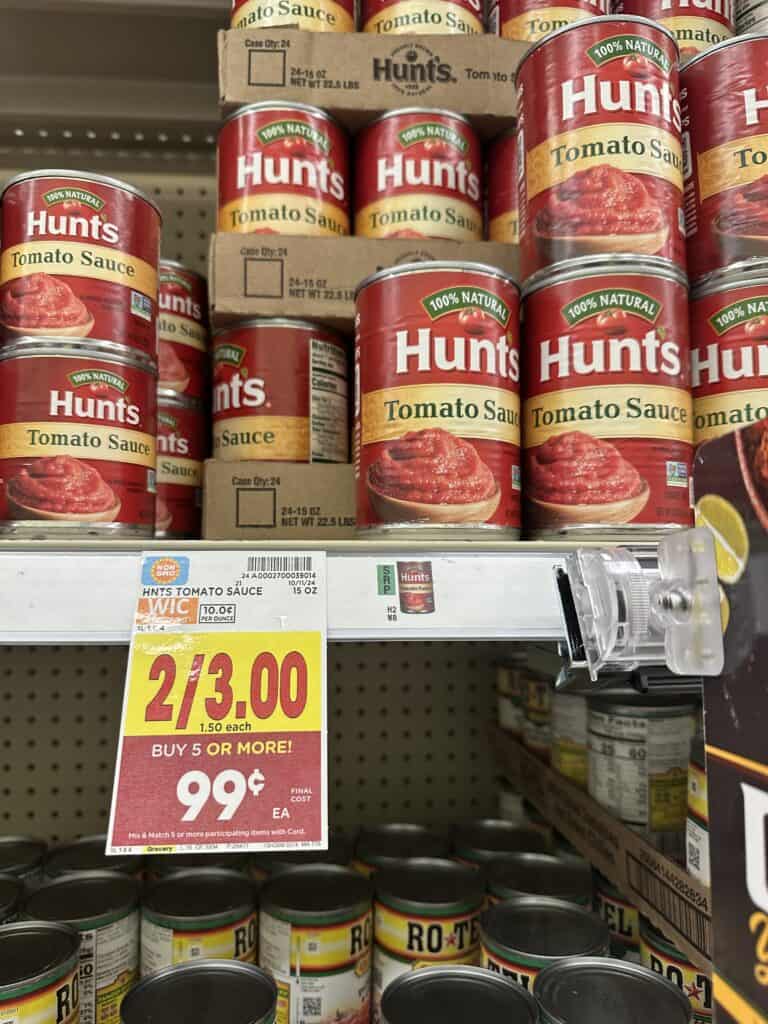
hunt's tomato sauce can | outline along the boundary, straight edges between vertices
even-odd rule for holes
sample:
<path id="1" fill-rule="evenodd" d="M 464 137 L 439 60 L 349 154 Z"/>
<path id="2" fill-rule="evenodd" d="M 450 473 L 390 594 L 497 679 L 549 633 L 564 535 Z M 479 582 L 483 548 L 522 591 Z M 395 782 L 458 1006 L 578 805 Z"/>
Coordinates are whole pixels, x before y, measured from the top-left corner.
<path id="1" fill-rule="evenodd" d="M 518 536 L 520 525 L 519 391 L 519 295 L 516 283 L 500 270 L 479 264 L 447 262 L 406 264 L 376 273 L 361 284 L 357 292 L 355 369 L 356 389 L 354 440 L 358 527 L 364 530 L 465 531 L 468 536 L 495 530 Z"/>
<path id="2" fill-rule="evenodd" d="M 768 35 L 731 38 L 689 61 L 681 75 L 685 129 L 690 162 L 686 179 L 686 227 L 688 238 L 689 272 L 692 280 L 741 260 L 768 256 L 768 99 L 765 92 L 765 68 L 768 63 Z"/>
<path id="3" fill-rule="evenodd" d="M 536 42 L 546 35 L 568 25 L 591 17 L 610 14 L 610 0 L 491 0 L 488 21 L 489 31 L 504 38 L 525 42 Z"/>
<path id="4" fill-rule="evenodd" d="M 29 537 L 97 535 L 151 537 L 154 529 L 155 504 L 156 398 L 157 374 L 154 360 L 125 346 L 88 340 L 19 338 L 0 347 L 0 533 Z"/>
<path id="5" fill-rule="evenodd" d="M 577 534 L 604 537 L 690 526 L 689 486 L 692 452 L 692 430 L 686 277 L 675 265 L 661 259 L 606 256 L 566 262 L 527 281 L 524 292 L 526 335 L 523 428 L 526 529 L 534 535 Z"/>
<path id="6" fill-rule="evenodd" d="M 347 462 L 349 454 L 348 431 L 348 359 L 343 340 L 332 329 L 306 321 L 283 318 L 249 320 L 215 332 L 213 352 L 213 451 L 216 458 L 226 461 L 254 459 L 296 462 Z"/>
<path id="7" fill-rule="evenodd" d="M 681 62 L 685 62 L 703 51 L 732 36 L 735 32 L 733 0 L 614 0 L 614 13 L 624 15 L 641 15 L 658 22 L 673 32 L 679 48 Z"/>
<path id="8" fill-rule="evenodd" d="M 297 27 L 305 31 L 324 32 L 355 32 L 355 11 L 354 0 L 232 0 L 231 28 L 271 28 L 283 26 Z"/>
<path id="9" fill-rule="evenodd" d="M 157 416 L 157 493 L 155 523 L 155 536 L 162 537 L 196 538 L 200 536 L 201 518 L 203 464 L 206 454 L 207 426 L 201 402 L 167 389 L 159 389 Z"/>
<path id="10" fill-rule="evenodd" d="M 209 354 L 208 349 L 208 301 L 205 277 L 175 261 L 161 260 L 159 274 L 159 311 L 157 327 L 158 341 L 159 387 L 182 393 L 191 398 L 201 399 L 207 394 Z"/>
<path id="11" fill-rule="evenodd" d="M 531 47 L 517 72 L 518 103 L 520 242 L 523 279 L 551 263 L 602 253 L 627 253 L 665 257 L 685 267 L 682 200 L 683 176 L 677 46 L 669 30 L 644 18 L 596 17 L 559 30 Z"/>
<path id="12" fill-rule="evenodd" d="M 490 240 L 517 245 L 519 240 L 518 221 L 518 205 L 516 159 L 517 144 L 515 131 L 511 130 L 496 138 L 488 149 L 486 165 L 486 202 L 487 236 Z"/>
<path id="13" fill-rule="evenodd" d="M 356 154 L 355 234 L 371 238 L 438 238 L 462 241 L 481 239 L 483 234 L 482 189 L 482 162 L 480 142 L 469 122 L 459 114 L 431 108 L 408 108 L 385 113 L 366 127 L 358 136 Z"/>
<path id="14" fill-rule="evenodd" d="M 22 337 L 88 337 L 121 343 L 155 358 L 161 216 L 155 204 L 131 185 L 95 174 L 66 170 L 41 170 L 26 173 L 10 180 L 2 191 L 0 217 L 0 329 L 7 340 Z"/>
<path id="15" fill-rule="evenodd" d="M 230 232 L 330 237 L 350 234 L 348 140 L 344 129 L 331 115 L 314 106 L 287 102 L 261 102 L 238 108 L 224 123 L 218 138 L 218 185 L 219 197 L 218 228 Z"/>
<path id="16" fill-rule="evenodd" d="M 753 260 L 712 274 L 700 280 L 692 293 L 690 309 L 691 363 L 694 406 L 694 440 L 696 444 L 768 418 L 768 260 Z"/>
<path id="17" fill-rule="evenodd" d="M 412 0 L 362 0 L 362 31 L 383 34 L 484 34 L 483 0 L 425 0 L 419 3 Z"/>

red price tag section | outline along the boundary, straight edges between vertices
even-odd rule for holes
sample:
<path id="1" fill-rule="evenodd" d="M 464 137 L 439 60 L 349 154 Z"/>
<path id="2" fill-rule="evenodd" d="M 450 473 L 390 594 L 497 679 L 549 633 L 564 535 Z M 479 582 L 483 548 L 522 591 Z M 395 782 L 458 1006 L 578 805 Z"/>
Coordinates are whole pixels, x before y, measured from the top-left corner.
<path id="1" fill-rule="evenodd" d="M 242 556 L 229 553 L 206 552 L 183 557 L 185 583 L 168 582 L 170 555 L 146 557 L 131 646 L 110 823 L 109 852 L 219 852 L 268 849 L 323 848 L 327 842 L 325 650 L 325 555 Z M 146 568 L 151 561 L 159 581 Z"/>

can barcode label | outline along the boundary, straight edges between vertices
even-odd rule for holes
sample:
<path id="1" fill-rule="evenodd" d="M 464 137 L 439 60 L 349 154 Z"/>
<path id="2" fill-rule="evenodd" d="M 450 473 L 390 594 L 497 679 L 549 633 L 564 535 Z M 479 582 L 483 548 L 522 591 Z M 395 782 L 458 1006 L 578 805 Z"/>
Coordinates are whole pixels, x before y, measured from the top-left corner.
<path id="1" fill-rule="evenodd" d="M 630 854 L 627 860 L 628 879 L 632 892 L 640 896 L 655 909 L 682 934 L 688 939 L 692 946 L 707 957 L 711 959 L 711 921 L 706 912 L 696 907 L 659 878 L 644 865 Z"/>
<path id="2" fill-rule="evenodd" d="M 247 568 L 249 572 L 311 572 L 313 567 L 313 560 L 311 556 L 259 556 L 248 556 Z"/>

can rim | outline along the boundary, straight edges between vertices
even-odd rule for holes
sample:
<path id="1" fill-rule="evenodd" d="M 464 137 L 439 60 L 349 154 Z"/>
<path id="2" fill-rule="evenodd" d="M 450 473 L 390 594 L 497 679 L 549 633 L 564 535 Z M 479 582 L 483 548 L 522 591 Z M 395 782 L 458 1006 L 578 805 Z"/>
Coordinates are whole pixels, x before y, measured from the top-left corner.
<path id="1" fill-rule="evenodd" d="M 4 847 L 16 844 L 32 844 L 38 847 L 38 853 L 34 860 L 30 861 L 26 864 L 19 864 L 19 867 L 33 870 L 43 863 L 49 850 L 49 843 L 41 837 L 29 835 L 4 835 L 0 837 L 0 851 Z M 11 873 L 7 869 L 2 873 L 7 874 Z M 0 353 L 2 353 L 2 346 L 0 346 Z"/>
<path id="2" fill-rule="evenodd" d="M 52 168 L 23 172 L 13 177 L 5 183 L 0 191 L 0 202 L 4 197 L 7 191 L 14 186 L 28 180 L 38 180 L 48 178 L 61 178 L 67 180 L 75 180 L 79 179 L 109 186 L 129 193 L 145 201 L 156 211 L 162 224 L 163 217 L 159 206 L 147 193 L 130 183 L 120 179 L 87 171 L 80 171 L 69 169 Z"/>
<path id="3" fill-rule="evenodd" d="M 43 865 L 43 870 L 46 878 L 52 880 L 61 874 L 47 875 L 52 860 L 55 868 L 55 859 L 64 852 L 77 849 L 92 844 L 99 843 L 106 847 L 107 833 L 94 833 L 69 841 L 51 846 L 47 851 Z M 134 855 L 126 854 L 108 858 L 110 862 L 116 865 L 124 864 L 130 866 L 140 867 L 143 861 L 143 855 Z M 65 868 L 63 874 L 78 873 L 84 870 L 99 870 L 91 869 Z M 106 870 L 121 872 L 120 868 L 112 867 Z"/>
<path id="4" fill-rule="evenodd" d="M 221 335 L 237 330 L 254 327 L 300 328 L 315 331 L 327 331 L 341 342 L 343 337 L 337 330 L 320 323 L 300 318 L 282 317 L 254 317 L 243 320 L 239 320 L 235 323 L 218 327 L 211 333 L 214 340 Z"/>
<path id="5" fill-rule="evenodd" d="M 159 273 L 163 268 L 171 268 L 176 270 L 180 270 L 199 279 L 203 284 L 207 284 L 207 279 L 205 275 L 180 261 L 161 257 L 158 264 L 158 269 Z"/>
<path id="6" fill-rule="evenodd" d="M 528 869 L 535 870 L 546 879 L 560 874 L 575 882 L 572 888 L 573 894 L 592 895 L 594 887 L 591 867 L 587 861 L 574 858 L 558 857 L 554 854 L 535 852 L 512 852 L 494 859 L 485 868 L 489 893 L 507 898 L 505 894 L 534 895 L 545 895 L 545 893 L 533 893 L 520 886 L 516 887 L 503 877 L 504 868 L 513 869 L 517 866 L 524 871 Z M 553 898 L 568 899 L 561 895 Z"/>
<path id="7" fill-rule="evenodd" d="M 75 339 L 67 337 L 54 337 L 38 338 L 34 336 L 22 336 L 4 344 L 0 349 L 0 362 L 16 357 L 35 356 L 59 358 L 80 356 L 86 358 L 100 358 L 118 365 L 128 366 L 147 371 L 157 378 L 158 372 L 156 360 L 149 354 L 120 343 L 98 339 Z"/>
<path id="8" fill-rule="evenodd" d="M 459 121 L 474 131 L 472 123 L 467 116 L 449 109 L 436 107 L 417 107 L 406 107 L 385 111 L 375 117 L 364 126 L 364 131 L 383 121 L 397 116 L 424 115 L 433 115 L 448 117 Z"/>
<path id="9" fill-rule="evenodd" d="M 16 909 L 20 906 L 25 890 L 25 886 L 23 880 L 17 876 L 6 872 L 0 872 L 0 886 L 4 882 L 11 885 L 15 893 L 4 902 L 0 903 L 0 916 L 14 913 Z"/>
<path id="10" fill-rule="evenodd" d="M 430 966 L 428 970 L 406 971 L 394 979 L 387 987 L 383 995 L 381 1004 L 383 1020 L 387 1021 L 388 1003 L 397 998 L 402 988 L 410 988 L 462 978 L 464 984 L 476 983 L 486 988 L 494 988 L 506 995 L 510 1001 L 515 998 L 521 1006 L 525 1006 L 528 1012 L 528 1024 L 535 1024 L 539 1019 L 537 1003 L 531 993 L 519 985 L 514 985 L 500 975 L 478 966 L 458 965 Z"/>
<path id="11" fill-rule="evenodd" d="M 63 923 L 31 919 L 0 926 L 0 944 L 3 937 L 13 933 L 21 933 L 33 929 L 63 936 L 69 940 L 72 948 L 57 964 L 48 966 L 33 977 L 22 979 L 4 984 L 0 983 L 0 998 L 13 997 L 21 987 L 25 990 L 31 985 L 38 989 L 45 987 L 67 974 L 77 970 L 81 940 L 79 933 L 71 926 Z"/>
<path id="12" fill-rule="evenodd" d="M 485 893 L 485 886 L 482 874 L 472 867 L 447 858 L 427 857 L 416 857 L 384 866 L 376 874 L 373 880 L 375 901 L 391 909 L 402 912 L 424 912 L 425 915 L 464 914 L 482 910 Z M 451 873 L 456 883 L 456 892 L 452 899 L 439 899 L 419 898 L 401 895 L 397 890 L 398 881 L 403 874 L 410 871 L 421 872 L 433 871 L 435 878 L 439 872 L 445 878 Z"/>
<path id="13" fill-rule="evenodd" d="M 697 701 L 676 696 L 672 694 L 663 695 L 654 695 L 634 692 L 621 695 L 605 695 L 598 693 L 588 697 L 588 710 L 595 709 L 602 712 L 612 709 L 627 708 L 631 712 L 648 713 L 649 717 L 662 717 L 666 714 L 675 713 L 671 717 L 676 717 L 696 712 L 700 705 Z M 654 715 L 655 710 L 658 714 Z"/>
<path id="14" fill-rule="evenodd" d="M 548 965 L 563 958 L 563 954 L 534 952 L 512 945 L 498 937 L 498 932 L 494 933 L 495 918 L 517 911 L 524 911 L 529 909 L 536 912 L 549 911 L 558 913 L 561 917 L 568 914 L 572 920 L 591 925 L 593 934 L 584 938 L 593 944 L 579 952 L 581 956 L 608 955 L 610 936 L 608 925 L 599 916 L 583 907 L 563 899 L 545 896 L 525 895 L 495 904 L 483 913 L 480 920 L 481 941 L 492 951 L 497 950 L 503 954 L 514 953 L 534 958 Z"/>
<path id="15" fill-rule="evenodd" d="M 340 865 L 319 863 L 292 867 L 271 876 L 264 881 L 259 896 L 259 913 L 267 913 L 281 920 L 299 924 L 328 923 L 341 923 L 357 917 L 371 910 L 372 902 L 372 887 L 370 881 L 358 872 Z M 306 910 L 285 906 L 271 897 L 272 889 L 285 884 L 286 880 L 295 879 L 303 876 L 314 877 L 322 887 L 323 877 L 332 875 L 344 879 L 357 888 L 343 904 L 326 910 Z"/>
<path id="16" fill-rule="evenodd" d="M 696 279 L 692 286 L 691 293 L 691 299 L 693 300 L 725 290 L 730 287 L 736 287 L 742 284 L 746 286 L 751 284 L 758 285 L 764 282 L 768 285 L 768 258 L 753 258 L 732 263 L 725 267 L 718 268 Z"/>
<path id="17" fill-rule="evenodd" d="M 460 273 L 482 273 L 511 284 L 520 295 L 520 286 L 513 276 L 500 268 L 478 262 L 454 260 L 431 260 L 425 261 L 411 262 L 381 269 L 363 278 L 355 289 L 355 302 L 364 289 L 378 281 L 407 274 L 449 271 Z"/>
<path id="18" fill-rule="evenodd" d="M 598 24 L 626 22 L 653 27 L 667 36 L 674 46 L 679 65 L 679 49 L 676 38 L 670 29 L 652 19 L 637 15 L 630 15 L 616 14 L 614 15 L 600 15 L 572 22 L 549 33 L 532 45 L 526 52 L 521 59 L 515 75 L 515 84 L 517 85 L 522 68 L 529 58 L 545 44 L 562 35 L 577 28 Z"/>
<path id="19" fill-rule="evenodd" d="M 522 298 L 526 298 L 535 292 L 549 286 L 600 274 L 644 274 L 675 282 L 689 288 L 688 277 L 682 269 L 669 259 L 653 256 L 641 256 L 630 254 L 600 255 L 564 260 L 541 269 L 526 279 L 522 287 Z"/>
<path id="20" fill-rule="evenodd" d="M 255 912 L 256 900 L 252 885 L 246 875 L 224 868 L 193 868 L 176 872 L 158 877 L 148 884 L 142 896 L 142 914 L 146 913 L 155 917 L 176 922 L 203 922 L 212 924 L 234 920 Z M 193 905 L 189 905 L 185 913 L 165 910 L 157 899 L 157 890 L 181 882 L 200 882 L 201 879 L 216 879 L 226 882 L 236 882 L 242 886 L 244 895 L 247 889 L 251 894 L 250 899 L 240 903 L 233 900 L 227 908 L 207 913 L 196 911 Z"/>
<path id="21" fill-rule="evenodd" d="M 227 124 L 246 114 L 263 110 L 283 109 L 304 112 L 334 124 L 344 132 L 344 137 L 349 138 L 344 126 L 336 116 L 330 112 L 311 104 L 307 104 L 295 101 L 287 101 L 267 100 L 241 105 L 225 117 L 222 123 L 222 129 Z"/>
<path id="22" fill-rule="evenodd" d="M 203 400 L 190 397 L 168 388 L 157 388 L 158 411 L 162 406 L 178 406 L 189 410 L 189 411 L 203 413 Z"/>
<path id="23" fill-rule="evenodd" d="M 724 39 L 703 51 L 695 55 L 685 62 L 684 70 L 687 71 L 696 64 L 701 62 L 703 58 L 715 55 L 727 47 L 740 43 L 768 41 L 768 33 L 757 32 L 759 33 L 747 33 L 734 35 Z"/>
<path id="24" fill-rule="evenodd" d="M 116 888 L 124 889 L 120 900 L 105 906 L 102 911 L 74 916 L 57 914 L 49 918 L 45 915 L 40 916 L 41 907 L 37 906 L 33 916 L 40 920 L 62 921 L 80 930 L 101 927 L 108 923 L 123 918 L 139 907 L 141 888 L 138 879 L 116 871 L 102 870 L 76 871 L 45 881 L 26 896 L 25 907 L 34 907 L 39 894 L 50 894 L 51 890 L 57 890 L 95 881 L 110 883 Z"/>

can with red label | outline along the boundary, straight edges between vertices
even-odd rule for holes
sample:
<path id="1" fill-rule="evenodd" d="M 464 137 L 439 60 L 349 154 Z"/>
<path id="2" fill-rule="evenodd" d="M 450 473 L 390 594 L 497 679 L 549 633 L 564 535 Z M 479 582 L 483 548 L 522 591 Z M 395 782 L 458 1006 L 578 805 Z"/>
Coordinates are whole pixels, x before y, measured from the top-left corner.
<path id="1" fill-rule="evenodd" d="M 405 614 L 429 614 L 435 612 L 435 599 L 432 566 L 431 561 L 397 561 L 399 603 L 401 612 Z"/>
<path id="2" fill-rule="evenodd" d="M 319 108 L 299 103 L 266 101 L 241 107 L 228 117 L 218 135 L 218 230 L 231 232 L 324 237 L 344 236 L 350 233 L 349 202 L 349 166 L 348 139 L 344 128 L 329 114 Z"/>
<path id="3" fill-rule="evenodd" d="M 665 257 L 685 267 L 683 211 L 683 168 L 677 46 L 669 30 L 644 18 L 607 16 L 576 23 L 547 36 L 528 51 L 517 72 L 520 235 L 522 274 L 524 279 L 546 265 L 602 253 L 627 253 Z"/>
<path id="4" fill-rule="evenodd" d="M 213 350 L 213 450 L 216 458 L 226 461 L 254 459 L 297 462 L 347 462 L 349 457 L 348 426 L 348 362 L 344 341 L 332 329 L 308 321 L 276 318 L 250 320 L 215 332 Z"/>
<path id="5" fill-rule="evenodd" d="M 158 387 L 178 392 L 195 399 L 202 399 L 207 394 L 208 378 L 208 301 L 206 281 L 204 277 L 175 261 L 162 259 L 160 263 L 159 276 L 159 309 L 157 326 L 159 375 Z"/>
<path id="6" fill-rule="evenodd" d="M 365 530 L 480 534 L 485 531 L 518 535 L 520 527 L 519 402 L 519 292 L 516 283 L 502 271 L 479 264 L 446 261 L 409 264 L 383 270 L 363 281 L 357 292 L 356 339 L 356 413 L 354 440 L 358 527 Z"/>
<path id="7" fill-rule="evenodd" d="M 20 338 L 0 347 L 0 534 L 34 538 L 90 535 L 151 537 L 154 529 L 155 497 L 156 371 L 154 360 L 125 346 L 92 340 Z"/>
<path id="8" fill-rule="evenodd" d="M 515 129 L 511 129 L 495 139 L 488 148 L 486 163 L 486 207 L 487 237 L 491 240 L 515 245 L 519 243 L 518 216 L 517 165 L 516 154 L 517 142 Z"/>
<path id="9" fill-rule="evenodd" d="M 206 421 L 201 403 L 166 389 L 159 389 L 157 416 L 157 492 L 155 526 L 155 537 L 196 538 L 200 537 L 203 463 L 206 455 Z"/>
<path id="10" fill-rule="evenodd" d="M 610 0 L 491 0 L 488 19 L 488 31 L 504 38 L 525 42 L 535 42 L 552 32 L 571 24 L 591 17 L 610 14 Z"/>
<path id="11" fill-rule="evenodd" d="M 567 261 L 528 280 L 524 292 L 526 335 L 523 428 L 525 456 L 526 529 L 537 537 L 564 534 L 604 537 L 656 532 L 690 524 L 689 483 L 692 454 L 692 420 L 686 277 L 676 266 L 662 259 L 613 256 Z"/>
<path id="12" fill-rule="evenodd" d="M 431 108 L 408 108 L 387 112 L 369 124 L 356 139 L 355 234 L 371 238 L 437 238 L 465 241 L 481 239 L 483 234 L 482 197 L 482 159 L 479 139 L 467 119 L 453 112 Z"/>
<path id="13" fill-rule="evenodd" d="M 768 260 L 754 260 L 737 264 L 703 277 L 692 292 L 690 309 L 691 369 L 693 390 L 694 440 L 696 444 L 768 418 Z"/>
<path id="14" fill-rule="evenodd" d="M 768 104 L 765 98 L 764 70 L 768 61 L 768 35 L 732 37 L 686 63 L 681 77 L 684 121 L 690 165 L 685 184 L 685 203 L 689 272 L 692 280 L 745 259 L 768 257 Z"/>
<path id="15" fill-rule="evenodd" d="M 255 28 L 296 27 L 305 31 L 322 32 L 355 32 L 355 0 L 311 0 L 307 3 L 296 0 L 232 0 L 230 28 Z"/>
<path id="16" fill-rule="evenodd" d="M 735 32 L 733 0 L 614 0 L 614 13 L 624 15 L 641 15 L 656 21 L 670 30 L 674 35 L 679 48 L 681 62 L 685 62 L 703 51 L 732 36 Z"/>
<path id="17" fill-rule="evenodd" d="M 425 0 L 419 3 L 412 0 L 362 0 L 362 30 L 369 33 L 390 34 L 484 34 L 483 0 Z"/>
<path id="18" fill-rule="evenodd" d="M 158 308 L 158 270 L 161 218 L 159 210 L 151 200 L 133 186 L 101 175 L 69 170 L 37 170 L 12 178 L 1 192 L 0 235 L 0 328 L 7 341 L 22 337 L 57 338 L 72 337 L 102 339 L 128 346 L 152 357 L 156 356 L 156 324 Z"/>

